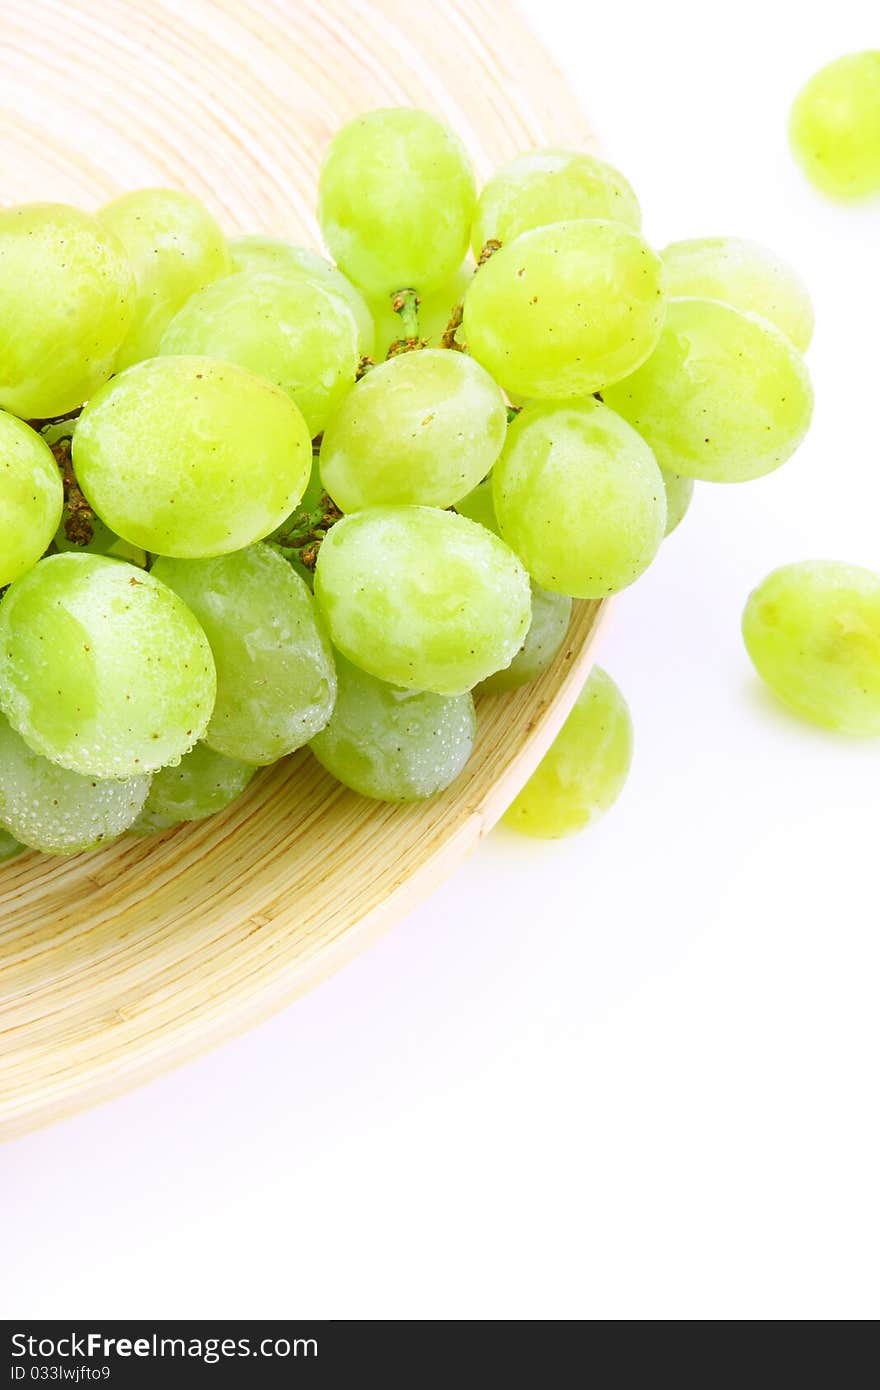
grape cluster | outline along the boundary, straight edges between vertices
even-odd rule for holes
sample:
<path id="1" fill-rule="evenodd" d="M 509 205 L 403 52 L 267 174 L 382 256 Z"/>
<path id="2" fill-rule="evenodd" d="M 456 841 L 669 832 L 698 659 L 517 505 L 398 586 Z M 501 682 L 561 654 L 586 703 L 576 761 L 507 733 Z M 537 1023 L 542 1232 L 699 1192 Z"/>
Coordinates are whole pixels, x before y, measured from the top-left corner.
<path id="1" fill-rule="evenodd" d="M 561 150 L 534 151 L 501 168 L 478 195 L 468 157 L 454 134 L 428 113 L 403 108 L 367 113 L 332 141 L 319 178 L 319 222 L 334 259 L 258 234 L 226 241 L 212 216 L 187 194 L 157 188 L 126 194 L 92 215 L 53 203 L 0 210 L 0 634 L 0 859 L 25 846 L 61 854 L 215 814 L 243 792 L 255 770 L 308 745 L 330 774 L 364 796 L 393 801 L 427 797 L 449 786 L 469 758 L 476 730 L 473 692 L 502 693 L 538 677 L 563 645 L 574 598 L 602 598 L 633 583 L 686 512 L 695 480 L 734 482 L 768 473 L 792 455 L 808 427 L 813 399 L 802 355 L 813 329 L 809 298 L 790 268 L 758 245 L 730 240 L 680 242 L 659 255 L 643 238 L 638 200 L 624 177 L 591 155 Z M 620 691 L 597 670 L 538 777 L 514 804 L 509 818 L 531 834 L 557 835 L 584 824 L 614 801 L 629 766 L 632 726 Z"/>

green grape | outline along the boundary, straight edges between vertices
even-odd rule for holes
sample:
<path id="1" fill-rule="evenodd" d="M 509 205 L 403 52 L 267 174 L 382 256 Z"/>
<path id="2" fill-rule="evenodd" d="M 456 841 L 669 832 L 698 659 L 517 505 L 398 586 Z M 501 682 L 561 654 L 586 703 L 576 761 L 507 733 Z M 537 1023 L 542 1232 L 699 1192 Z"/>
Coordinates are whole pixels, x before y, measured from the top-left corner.
<path id="1" fill-rule="evenodd" d="M 412 503 L 446 508 L 471 490 L 491 468 L 504 443 L 508 413 L 502 393 L 485 370 L 465 354 L 441 349 L 425 349 L 397 356 L 370 371 L 348 396 L 325 430 L 320 456 L 321 474 L 325 489 L 341 510 L 347 513 L 371 506 Z"/>
<path id="2" fill-rule="evenodd" d="M 555 399 L 585 396 L 631 373 L 649 356 L 660 334 L 665 314 L 664 289 L 665 275 L 661 261 L 637 233 L 620 223 L 595 219 L 559 223 L 526 232 L 500 249 L 477 273 L 465 296 L 463 323 L 459 338 L 505 390 L 526 398 Z"/>
<path id="3" fill-rule="evenodd" d="M 231 271 L 231 260 L 224 237 L 214 218 L 198 200 L 186 193 L 170 188 L 145 188 L 122 195 L 99 209 L 96 219 L 122 242 L 134 272 L 135 284 L 131 323 L 116 360 L 116 372 L 157 354 L 163 332 L 174 315 L 195 292 Z"/>
<path id="4" fill-rule="evenodd" d="M 311 442 L 300 412 L 283 392 L 238 367 L 201 357 L 161 357 L 133 366 L 105 386 L 90 401 L 77 422 L 73 442 L 73 461 L 82 491 L 103 521 L 127 541 L 149 552 L 184 557 L 203 557 L 235 551 L 268 534 L 287 516 L 303 493 L 311 468 Z"/>
<path id="5" fill-rule="evenodd" d="M 880 191 L 880 50 L 868 50 L 843 56 L 823 67 L 802 88 L 793 105 L 789 123 L 789 138 L 793 154 L 807 176 L 815 186 L 830 196 L 843 199 L 862 197 Z"/>
<path id="6" fill-rule="evenodd" d="M 472 750 L 477 725 L 471 693 L 449 696 L 397 688 L 368 674 L 337 654 L 338 696 L 329 724 L 310 743 L 311 750 L 325 769 L 346 786 L 366 797 L 391 802 L 423 799 L 447 788 L 464 768 Z"/>
<path id="7" fill-rule="evenodd" d="M 180 823 L 205 819 L 223 810 L 241 795 L 257 771 L 253 765 L 225 756 L 200 742 L 174 766 L 163 768 L 153 776 L 144 807 L 132 829 L 137 833 L 162 831 Z"/>
<path id="8" fill-rule="evenodd" d="M 0 406 L 26 419 L 57 417 L 81 405 L 110 376 L 118 350 L 126 334 L 132 313 L 133 274 L 121 243 L 92 216 L 64 204 L 44 203 L 0 208 Z"/>
<path id="9" fill-rule="evenodd" d="M 484 187 L 479 197 L 472 232 L 472 247 L 476 257 L 490 240 L 505 244 L 525 232 L 559 222 L 580 219 L 598 219 L 622 222 L 636 231 L 641 228 L 641 212 L 635 193 L 619 171 L 595 157 L 584 153 L 560 149 L 539 149 L 521 155 L 500 168 Z"/>
<path id="10" fill-rule="evenodd" d="M 151 572 L 183 600 L 203 626 L 213 651 L 217 672 L 217 695 L 213 715 L 205 734 L 205 742 L 218 753 L 254 764 L 270 764 L 303 745 L 326 724 L 332 711 L 336 690 L 333 656 L 311 592 L 289 564 L 271 546 L 259 544 L 233 555 L 198 561 L 159 559 Z"/>
<path id="11" fill-rule="evenodd" d="M 809 561 L 786 565 L 772 572 L 750 595 L 744 611 L 742 627 L 746 649 L 757 671 L 779 698 L 800 716 L 823 726 L 853 735 L 880 735 L 880 575 L 860 567 L 839 562 Z"/>
<path id="12" fill-rule="evenodd" d="M 0 606 L 0 706 L 14 727 L 35 751 L 68 769 L 93 778 L 127 777 L 155 770 L 179 759 L 203 735 L 212 711 L 215 692 L 215 669 L 207 639 L 195 618 L 176 595 L 150 575 L 123 562 L 86 554 L 65 554 L 46 557 L 8 590 Z"/>
<path id="13" fill-rule="evenodd" d="M 36 564 L 49 545 L 59 522 L 63 506 L 63 489 L 59 471 L 49 447 L 34 430 L 13 415 L 0 410 L 0 586 L 5 586 Z"/>
<path id="14" fill-rule="evenodd" d="M 17 857 L 25 851 L 26 847 L 13 838 L 7 831 L 0 827 L 0 864 L 7 862 Z"/>
<path id="15" fill-rule="evenodd" d="M 660 469 L 666 493 L 667 517 L 665 535 L 669 536 L 680 524 L 690 507 L 694 488 L 694 479 Z"/>
<path id="16" fill-rule="evenodd" d="M 355 118 L 336 135 L 326 154 L 320 174 L 318 217 L 326 244 L 345 275 L 375 297 L 408 287 L 426 293 L 449 279 L 465 259 L 476 196 L 474 176 L 462 144 L 451 130 L 425 111 L 400 107 L 376 110 Z"/>
<path id="17" fill-rule="evenodd" d="M 351 514 L 333 526 L 319 550 L 314 590 L 328 623 L 333 644 L 360 668 L 397 686 L 449 695 L 460 694 L 495 671 L 509 664 L 523 643 L 530 621 L 529 579 L 516 557 L 500 539 L 464 517 L 438 509 L 421 507 L 384 507 Z"/>
<path id="18" fill-rule="evenodd" d="M 491 675 L 477 687 L 477 693 L 497 693 L 509 691 L 535 680 L 551 663 L 564 641 L 570 622 L 572 603 L 570 596 L 545 590 L 531 580 L 531 623 L 522 646 L 508 667 Z M 459 512 L 497 534 L 499 530 L 493 502 L 491 478 L 487 478 L 455 506 Z"/>
<path id="19" fill-rule="evenodd" d="M 465 262 L 453 276 L 436 289 L 420 295 L 418 307 L 418 337 L 430 347 L 437 348 L 455 309 L 463 300 L 465 292 L 473 277 L 475 267 Z M 393 307 L 393 294 L 369 300 L 375 328 L 375 343 L 374 354 L 377 360 L 384 360 L 392 343 L 406 337 L 400 314 Z"/>
<path id="20" fill-rule="evenodd" d="M 229 245 L 234 271 L 289 275 L 310 280 L 341 297 L 348 303 L 357 324 L 360 354 L 370 356 L 374 353 L 375 332 L 372 313 L 364 296 L 339 269 L 317 253 L 281 239 L 258 235 L 246 235 L 230 241 Z"/>
<path id="21" fill-rule="evenodd" d="M 495 513 L 492 491 L 492 479 L 490 475 L 484 479 L 470 492 L 455 504 L 456 511 L 500 536 L 500 531 Z"/>
<path id="22" fill-rule="evenodd" d="M 524 643 L 508 667 L 491 675 L 477 687 L 478 693 L 492 694 L 510 691 L 536 680 L 550 665 L 562 646 L 570 624 L 572 601 L 569 596 L 544 590 L 532 580 L 531 591 L 532 621 Z"/>
<path id="23" fill-rule="evenodd" d="M 661 254 L 667 271 L 667 292 L 670 298 L 693 297 L 719 300 L 741 310 L 762 316 L 787 335 L 802 353 L 808 348 L 813 334 L 814 316 L 809 294 L 801 279 L 786 262 L 758 243 L 731 237 L 714 237 L 673 242 Z"/>
<path id="24" fill-rule="evenodd" d="M 311 438 L 319 434 L 354 382 L 360 356 L 357 324 L 349 305 L 340 295 L 303 276 L 241 272 L 218 281 L 193 296 L 171 322 L 161 341 L 161 355 L 202 355 L 237 364 L 285 391 L 303 414 Z"/>
<path id="25" fill-rule="evenodd" d="M 650 447 L 619 416 L 592 397 L 576 403 L 533 403 L 524 408 L 509 428 L 507 444 L 493 472 L 493 499 L 501 533 L 537 582 L 546 589 L 583 598 L 602 598 L 632 583 L 653 560 L 666 530 L 666 505 L 664 483 Z"/>
<path id="26" fill-rule="evenodd" d="M 617 799 L 627 779 L 632 757 L 633 733 L 630 712 L 619 689 L 603 669 L 594 667 L 565 724 L 537 769 L 504 816 L 505 822 L 523 833 L 536 838 L 560 838 L 578 831 L 600 818 Z"/>
<path id="27" fill-rule="evenodd" d="M 663 470 L 712 482 L 741 482 L 767 474 L 782 465 L 796 450 L 809 427 L 814 399 L 807 369 L 800 354 L 787 337 L 767 321 L 716 301 L 694 298 L 670 300 L 666 325 L 654 353 L 635 374 L 603 393 L 606 403 L 628 420 L 650 444 Z"/>
<path id="28" fill-rule="evenodd" d="M 22 845 L 51 854 L 74 854 L 114 839 L 132 825 L 144 805 L 150 785 L 149 776 L 132 777 L 126 780 L 104 780 L 70 771 L 37 754 L 13 729 L 4 717 L 0 718 L 0 821 Z"/>

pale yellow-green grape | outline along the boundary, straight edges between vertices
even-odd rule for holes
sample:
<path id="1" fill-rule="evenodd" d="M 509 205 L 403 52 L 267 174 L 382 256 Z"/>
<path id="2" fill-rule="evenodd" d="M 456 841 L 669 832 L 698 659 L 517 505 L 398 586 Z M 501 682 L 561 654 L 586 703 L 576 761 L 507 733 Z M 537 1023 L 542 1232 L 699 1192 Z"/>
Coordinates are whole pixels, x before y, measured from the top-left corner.
<path id="1" fill-rule="evenodd" d="M 465 296 L 463 324 L 457 338 L 507 391 L 526 398 L 553 400 L 587 395 L 631 373 L 649 356 L 660 334 L 665 314 L 663 263 L 638 234 L 618 221 L 582 220 L 558 223 L 527 232 L 498 250 L 477 273 Z"/>
<path id="2" fill-rule="evenodd" d="M 615 803 L 626 782 L 632 758 L 633 732 L 629 710 L 620 690 L 604 670 L 595 666 L 556 740 L 505 815 L 504 821 L 520 832 L 536 838 L 560 838 L 579 831 L 600 818 Z"/>
<path id="3" fill-rule="evenodd" d="M 772 572 L 750 595 L 744 611 L 742 627 L 746 648 L 756 669 L 778 697 L 796 713 L 820 725 L 852 735 L 880 735 L 880 575 L 861 567 L 839 562 L 809 561 L 786 565 Z"/>
<path id="4" fill-rule="evenodd" d="M 477 687 L 477 693 L 497 693 L 509 691 L 534 681 L 548 668 L 564 642 L 570 622 L 572 601 L 569 596 L 544 590 L 532 580 L 531 587 L 532 621 L 522 646 L 508 667 L 491 675 Z"/>
<path id="5" fill-rule="evenodd" d="M 94 778 L 128 777 L 156 770 L 179 759 L 203 736 L 212 712 L 216 685 L 214 664 L 206 636 L 191 612 L 171 590 L 143 571 L 120 561 L 87 554 L 49 555 L 10 587 L 0 604 L 0 706 L 14 728 L 36 752 L 70 770 Z"/>
<path id="6" fill-rule="evenodd" d="M 717 301 L 685 297 L 670 301 L 666 325 L 654 353 L 633 375 L 602 393 L 607 404 L 624 416 L 650 444 L 662 469 L 711 482 L 742 482 L 767 474 L 782 465 L 796 450 L 809 427 L 814 397 L 804 360 L 788 338 L 767 321 Z"/>
<path id="7" fill-rule="evenodd" d="M 143 807 L 150 785 L 149 776 L 104 780 L 70 771 L 37 754 L 13 729 L 5 718 L 0 715 L 0 821 L 22 845 L 51 854 L 73 854 L 113 840 L 132 825 Z"/>
<path id="8" fill-rule="evenodd" d="M 42 203 L 0 208 L 0 406 L 27 420 L 61 415 L 81 405 L 109 377 L 131 319 L 134 276 L 120 241 L 92 216 L 64 204 Z"/>
<path id="9" fill-rule="evenodd" d="M 491 675 L 477 687 L 477 693 L 495 693 L 508 691 L 535 680 L 550 664 L 564 641 L 570 622 L 572 601 L 569 596 L 545 590 L 531 580 L 531 624 L 522 646 L 508 667 Z M 488 477 L 455 506 L 457 511 L 498 534 L 499 530 L 492 497 L 492 480 Z"/>
<path id="10" fill-rule="evenodd" d="M 269 764 L 301 747 L 325 725 L 332 711 L 337 686 L 332 652 L 311 592 L 291 566 L 272 546 L 259 544 L 232 555 L 201 561 L 159 559 L 151 573 L 176 592 L 200 621 L 210 643 L 217 669 L 217 694 L 213 715 L 204 737 L 207 745 L 229 757 L 255 764 Z"/>
<path id="11" fill-rule="evenodd" d="M 523 643 L 530 621 L 529 577 L 514 554 L 498 537 L 464 517 L 434 508 L 401 506 L 371 509 L 346 516 L 331 529 L 319 551 L 314 590 L 328 623 L 333 644 L 356 665 L 383 680 L 402 687 L 458 695 L 510 662 Z"/>
<path id="12" fill-rule="evenodd" d="M 509 427 L 506 446 L 493 471 L 493 501 L 501 533 L 534 578 L 544 588 L 582 598 L 602 598 L 632 583 L 652 561 L 665 534 L 666 500 L 662 476 L 650 447 L 621 417 L 592 397 L 575 403 L 533 403 L 524 408 Z"/>
<path id="13" fill-rule="evenodd" d="M 443 334 L 449 324 L 454 310 L 461 302 L 474 274 L 474 266 L 465 262 L 445 283 L 430 292 L 421 294 L 418 309 L 418 335 L 429 347 L 438 348 Z M 384 360 L 392 343 L 407 336 L 400 315 L 392 306 L 393 294 L 369 300 L 375 328 L 375 341 L 374 354 L 378 362 Z"/>
<path id="14" fill-rule="evenodd" d="M 868 50 L 843 56 L 823 67 L 802 88 L 793 105 L 789 123 L 789 139 L 794 156 L 811 182 L 825 193 L 837 198 L 856 198 L 880 192 L 880 50 Z"/>
<path id="15" fill-rule="evenodd" d="M 96 214 L 99 222 L 118 237 L 134 270 L 135 283 L 131 323 L 116 359 L 116 372 L 157 354 L 163 332 L 174 315 L 195 292 L 231 271 L 231 260 L 223 234 L 213 216 L 194 196 L 169 188 L 146 188 L 127 193 L 104 205 Z"/>
<path id="16" fill-rule="evenodd" d="M 667 271 L 667 292 L 669 297 L 696 297 L 719 300 L 741 310 L 761 315 L 786 334 L 800 351 L 806 351 L 813 335 L 814 316 L 809 294 L 802 280 L 784 260 L 759 243 L 730 237 L 712 237 L 673 242 L 661 254 Z"/>
<path id="17" fill-rule="evenodd" d="M 466 354 L 440 349 L 424 349 L 399 355 L 371 370 L 347 396 L 325 430 L 320 456 L 321 477 L 327 492 L 344 513 L 378 505 L 408 503 L 446 508 L 466 494 L 490 471 L 503 446 L 507 424 L 507 406 L 499 388 L 485 370 Z"/>
<path id="18" fill-rule="evenodd" d="M 5 863 L 17 857 L 25 851 L 26 847 L 15 840 L 13 836 L 0 826 L 0 864 Z"/>
<path id="19" fill-rule="evenodd" d="M 319 434 L 354 383 L 360 357 L 357 322 L 345 298 L 306 277 L 270 273 L 241 272 L 218 281 L 193 296 L 171 322 L 162 339 L 161 355 L 203 355 L 234 363 L 282 389 L 302 412 L 311 438 Z"/>
<path id="20" fill-rule="evenodd" d="M 224 809 L 240 796 L 254 776 L 256 769 L 253 765 L 224 756 L 203 743 L 199 743 L 174 766 L 163 768 L 153 776 L 148 795 L 142 811 L 132 828 L 137 834 L 162 831 L 180 823 L 204 819 Z"/>
<path id="21" fill-rule="evenodd" d="M 364 796 L 385 801 L 407 801 L 426 798 L 448 787 L 464 768 L 472 750 L 476 727 L 473 699 L 469 692 L 448 696 L 397 688 L 368 674 L 337 654 L 339 685 L 336 705 L 328 725 L 309 744 L 320 764 L 340 782 Z"/>
<path id="22" fill-rule="evenodd" d="M 667 517 L 665 535 L 670 535 L 680 524 L 690 507 L 694 489 L 694 479 L 660 469 L 666 493 Z"/>
<path id="23" fill-rule="evenodd" d="M 0 411 L 0 586 L 5 586 L 36 564 L 46 550 L 59 523 L 63 506 L 63 489 L 59 471 L 48 445 L 27 424 L 5 411 Z"/>
<path id="24" fill-rule="evenodd" d="M 317 253 L 282 239 L 258 235 L 247 235 L 229 241 L 229 247 L 234 271 L 281 274 L 308 278 L 345 299 L 352 311 L 358 327 L 359 348 L 361 355 L 374 355 L 375 333 L 372 312 L 364 296 L 338 268 Z"/>
<path id="25" fill-rule="evenodd" d="M 235 551 L 268 534 L 289 514 L 303 493 L 311 471 L 311 441 L 300 411 L 283 391 L 235 365 L 200 357 L 159 357 L 136 365 L 112 380 L 92 398 L 78 420 L 73 439 L 73 461 L 82 491 L 103 521 L 125 540 L 149 552 L 184 557 L 204 557 Z"/>
<path id="26" fill-rule="evenodd" d="M 328 149 L 320 174 L 318 216 L 326 244 L 344 273 L 372 297 L 408 288 L 427 293 L 449 279 L 465 259 L 476 195 L 473 173 L 464 148 L 455 134 L 433 116 L 421 110 L 399 107 L 372 111 L 354 119 L 337 134 Z"/>
<path id="27" fill-rule="evenodd" d="M 564 149 L 537 149 L 521 155 L 499 169 L 483 188 L 478 200 L 472 232 L 472 249 L 477 257 L 490 239 L 505 244 L 526 231 L 559 222 L 580 219 L 597 219 L 619 221 L 638 231 L 641 225 L 641 211 L 634 191 L 620 172 L 592 155 Z"/>

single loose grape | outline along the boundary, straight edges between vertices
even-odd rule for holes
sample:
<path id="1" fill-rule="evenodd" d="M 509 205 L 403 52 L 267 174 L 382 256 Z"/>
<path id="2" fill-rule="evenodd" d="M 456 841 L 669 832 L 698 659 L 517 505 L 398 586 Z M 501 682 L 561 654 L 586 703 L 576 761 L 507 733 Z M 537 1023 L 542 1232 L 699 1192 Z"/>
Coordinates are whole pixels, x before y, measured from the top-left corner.
<path id="1" fill-rule="evenodd" d="M 359 350 L 362 355 L 372 355 L 374 351 L 375 332 L 372 312 L 364 296 L 338 268 L 317 253 L 284 240 L 260 235 L 248 235 L 231 240 L 229 246 L 234 271 L 288 275 L 308 279 L 337 294 L 347 302 L 357 323 Z"/>
<path id="2" fill-rule="evenodd" d="M 0 864 L 10 861 L 25 852 L 26 847 L 13 838 L 14 837 L 0 826 Z"/>
<path id="3" fill-rule="evenodd" d="M 115 839 L 132 825 L 143 807 L 150 785 L 148 775 L 121 780 L 103 780 L 70 771 L 35 753 L 4 718 L 0 715 L 0 820 L 21 844 L 51 854 L 73 854 Z"/>
<path id="4" fill-rule="evenodd" d="M 336 705 L 328 725 L 311 741 L 310 748 L 324 768 L 342 783 L 363 796 L 385 801 L 408 801 L 426 798 L 448 787 L 464 768 L 472 750 L 477 723 L 471 693 L 449 696 L 397 688 L 368 674 L 337 654 L 339 687 Z"/>
<path id="5" fill-rule="evenodd" d="M 842 199 L 862 197 L 880 191 L 880 50 L 868 50 L 847 55 L 833 61 L 814 74 L 800 91 L 792 108 L 789 124 L 789 139 L 794 157 L 813 184 L 828 195 Z"/>
<path id="6" fill-rule="evenodd" d="M 215 669 L 207 639 L 194 616 L 175 594 L 147 573 L 123 562 L 83 553 L 48 556 L 10 587 L 0 605 L 0 706 L 14 727 L 34 750 L 66 768 L 94 778 L 130 777 L 177 761 L 203 735 L 214 705 Z"/>
<path id="7" fill-rule="evenodd" d="M 50 449 L 33 429 L 13 415 L 0 410 L 0 586 L 5 586 L 36 564 L 46 550 L 59 523 L 63 506 L 63 489 L 60 474 Z"/>
<path id="8" fill-rule="evenodd" d="M 285 391 L 303 414 L 311 438 L 320 433 L 354 382 L 360 355 L 357 324 L 346 299 L 303 276 L 298 277 L 266 273 L 241 272 L 218 281 L 193 296 L 171 322 L 162 339 L 161 355 L 202 355 L 234 363 Z"/>
<path id="9" fill-rule="evenodd" d="M 372 111 L 356 118 L 340 131 L 329 146 L 320 174 L 318 215 L 323 236 L 333 256 L 346 275 L 373 297 L 409 287 L 421 293 L 434 289 L 450 278 L 465 259 L 476 196 L 474 177 L 464 147 L 453 132 L 425 111 L 400 107 Z"/>
<path id="10" fill-rule="evenodd" d="M 813 309 L 807 289 L 795 271 L 771 250 L 755 242 L 729 237 L 715 237 L 679 241 L 671 244 L 661 253 L 667 272 L 667 292 L 670 297 L 694 297 L 719 300 L 741 310 L 761 315 L 786 334 L 801 352 L 805 352 L 811 341 L 814 325 Z"/>
<path id="11" fill-rule="evenodd" d="M 478 200 L 472 235 L 473 252 L 477 257 L 490 240 L 505 244 L 526 231 L 559 222 L 580 219 L 598 219 L 622 222 L 637 231 L 641 228 L 641 211 L 634 191 L 619 171 L 592 155 L 563 149 L 538 149 L 521 155 L 500 168 L 483 188 Z"/>
<path id="12" fill-rule="evenodd" d="M 767 321 L 719 302 L 697 298 L 670 300 L 666 325 L 654 353 L 632 376 L 603 392 L 606 403 L 621 414 L 649 442 L 663 470 L 713 482 L 741 482 L 767 474 L 782 465 L 796 450 L 809 427 L 814 397 L 804 360 L 788 338 Z"/>
<path id="13" fill-rule="evenodd" d="M 507 444 L 493 472 L 493 499 L 501 534 L 543 588 L 582 598 L 602 598 L 632 583 L 652 561 L 665 534 L 666 500 L 662 476 L 650 447 L 622 418 L 594 398 L 574 403 L 534 403 L 525 407 L 509 427 Z"/>
<path id="14" fill-rule="evenodd" d="M 629 710 L 619 688 L 600 667 L 594 667 L 565 724 L 537 769 L 504 816 L 505 822 L 523 833 L 538 838 L 559 838 L 581 830 L 602 816 L 615 803 L 626 781 L 632 759 L 633 733 Z"/>
<path id="15" fill-rule="evenodd" d="M 163 768 L 153 776 L 143 809 L 132 829 L 137 833 L 161 831 L 183 822 L 198 821 L 222 811 L 242 794 L 254 776 L 256 769 L 253 765 L 224 756 L 204 743 L 199 743 L 174 766 Z"/>
<path id="16" fill-rule="evenodd" d="M 680 524 L 690 507 L 694 489 L 694 480 L 665 470 L 660 469 L 666 493 L 667 517 L 665 535 L 669 536 Z"/>
<path id="17" fill-rule="evenodd" d="M 637 233 L 620 223 L 600 220 L 567 221 L 529 231 L 504 246 L 479 270 L 466 294 L 460 340 L 506 390 L 526 398 L 554 400 L 588 395 L 631 373 L 649 356 L 660 334 L 665 314 L 664 272 L 661 260 Z"/>
<path id="18" fill-rule="evenodd" d="M 796 713 L 820 725 L 854 735 L 880 735 L 880 575 L 863 568 L 839 562 L 809 561 L 786 565 L 772 572 L 750 595 L 744 611 L 742 629 L 747 651 L 756 669 L 773 691 Z"/>
<path id="19" fill-rule="evenodd" d="M 281 390 L 236 366 L 202 357 L 160 357 L 134 365 L 93 396 L 77 422 L 73 442 L 73 461 L 83 493 L 105 523 L 131 543 L 152 553 L 202 558 L 236 550 L 269 533 L 288 515 L 306 487 L 311 467 L 311 440 L 299 410 Z"/>
<path id="20" fill-rule="evenodd" d="M 131 323 L 116 359 L 116 372 L 157 354 L 163 332 L 174 315 L 195 292 L 231 271 L 231 259 L 220 227 L 205 207 L 193 196 L 171 188 L 146 188 L 127 193 L 104 205 L 96 215 L 100 224 L 118 237 L 134 270 L 135 282 Z"/>
<path id="21" fill-rule="evenodd" d="M 314 590 L 326 618 L 334 645 L 361 669 L 401 687 L 451 695 L 463 693 L 491 673 L 509 664 L 523 643 L 530 621 L 529 578 L 511 550 L 496 536 L 462 516 L 432 508 L 400 506 L 371 509 L 349 515 L 333 526 L 319 550 Z"/>
<path id="22" fill-rule="evenodd" d="M 442 336 L 449 324 L 454 310 L 462 302 L 465 292 L 473 277 L 475 267 L 465 262 L 453 276 L 436 289 L 420 295 L 418 307 L 418 337 L 430 347 L 439 348 Z M 375 328 L 375 358 L 380 361 L 385 359 L 391 344 L 406 337 L 400 314 L 393 307 L 393 294 L 369 300 Z"/>
<path id="23" fill-rule="evenodd" d="M 127 332 L 132 313 L 133 273 L 120 241 L 90 215 L 62 204 L 42 203 L 0 208 L 0 406 L 24 418 L 46 418 L 63 414 L 81 405 L 110 375 L 119 348 Z"/>
<path id="24" fill-rule="evenodd" d="M 551 663 L 564 641 L 570 622 L 572 601 L 569 596 L 545 590 L 531 580 L 531 623 L 522 646 L 508 667 L 491 675 L 477 687 L 477 693 L 496 693 L 509 691 L 535 680 Z M 455 506 L 457 511 L 500 535 L 493 502 L 491 478 L 487 478 Z"/>
<path id="25" fill-rule="evenodd" d="M 205 560 L 158 559 L 151 573 L 178 594 L 200 621 L 210 643 L 217 670 L 217 694 L 213 714 L 204 737 L 208 746 L 229 757 L 255 764 L 269 764 L 301 747 L 326 724 L 332 711 L 336 690 L 333 656 L 315 602 L 305 583 L 277 551 L 260 543 L 236 554 Z"/>
<path id="26" fill-rule="evenodd" d="M 403 502 L 446 508 L 470 491 L 489 472 L 503 445 L 507 426 L 507 410 L 503 395 L 487 372 L 467 355 L 442 349 L 426 349 L 399 355 L 372 370 L 349 394 L 325 430 L 320 456 L 321 475 L 325 489 L 343 512 L 374 506 Z"/>

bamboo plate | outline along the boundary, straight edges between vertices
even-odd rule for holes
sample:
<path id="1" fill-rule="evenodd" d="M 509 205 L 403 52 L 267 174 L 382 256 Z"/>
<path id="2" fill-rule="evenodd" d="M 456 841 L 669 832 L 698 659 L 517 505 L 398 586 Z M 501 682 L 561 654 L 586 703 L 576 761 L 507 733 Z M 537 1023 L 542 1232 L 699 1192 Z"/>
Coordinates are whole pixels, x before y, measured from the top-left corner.
<path id="1" fill-rule="evenodd" d="M 550 671 L 524 692 L 482 701 L 478 745 L 470 766 L 448 793 L 425 805 L 391 807 L 362 801 L 331 782 L 306 752 L 258 777 L 242 802 L 208 822 L 65 861 L 26 855 L 0 869 L 0 1135 L 7 1137 L 75 1111 L 164 1071 L 244 1028 L 299 995 L 363 948 L 433 887 L 498 819 L 558 731 L 590 667 L 601 605 L 577 605 L 567 642 Z M 187 187 L 212 207 L 229 231 L 268 231 L 319 244 L 313 205 L 319 156 L 335 128 L 359 110 L 401 102 L 432 108 L 461 133 L 482 176 L 502 159 L 538 143 L 592 144 L 587 124 L 564 81 L 507 0 L 164 0 L 5 0 L 0 31 L 0 193 L 6 202 L 51 198 L 92 206 L 127 188 L 162 183 Z"/>

